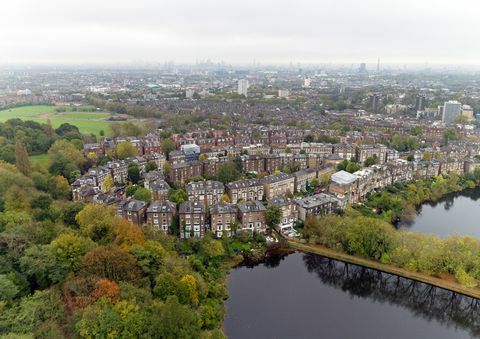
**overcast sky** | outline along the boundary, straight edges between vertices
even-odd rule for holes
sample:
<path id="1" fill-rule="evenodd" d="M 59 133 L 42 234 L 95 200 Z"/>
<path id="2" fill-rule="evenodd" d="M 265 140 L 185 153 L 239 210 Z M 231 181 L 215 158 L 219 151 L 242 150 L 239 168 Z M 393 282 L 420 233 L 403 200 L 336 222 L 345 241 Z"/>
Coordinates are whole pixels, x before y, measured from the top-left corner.
<path id="1" fill-rule="evenodd" d="M 480 64 L 480 26 L 478 17 L 480 10 L 480 0 L 235 0 L 134 0 L 0 0 L 0 62 L 129 62 L 134 60 L 192 62 L 209 58 L 215 61 L 223 60 L 229 63 L 250 63 L 254 60 L 263 63 L 312 62 L 361 62 L 374 63 L 379 56 L 383 62 L 407 63 Z"/>

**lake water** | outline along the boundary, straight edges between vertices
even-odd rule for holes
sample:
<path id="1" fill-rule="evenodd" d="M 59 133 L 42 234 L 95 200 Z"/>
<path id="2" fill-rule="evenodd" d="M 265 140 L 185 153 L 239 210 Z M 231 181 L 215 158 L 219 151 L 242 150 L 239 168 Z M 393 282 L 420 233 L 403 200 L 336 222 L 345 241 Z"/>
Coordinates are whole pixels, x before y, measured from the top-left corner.
<path id="1" fill-rule="evenodd" d="M 224 322 L 225 333 L 230 338 L 346 338 L 411 338 L 434 338 L 439 339 L 470 338 L 480 334 L 480 301 L 410 280 L 353 265 L 331 260 L 315 254 L 306 254 L 298 252 L 287 256 L 275 256 L 265 263 L 252 267 L 242 267 L 232 270 L 228 278 L 229 298 L 226 302 L 227 312 Z"/>
<path id="2" fill-rule="evenodd" d="M 417 212 L 417 215 L 413 223 L 400 225 L 412 231 L 437 234 L 442 237 L 454 234 L 475 236 L 480 239 L 480 188 L 449 195 L 435 203 L 426 203 L 421 206 Z"/>

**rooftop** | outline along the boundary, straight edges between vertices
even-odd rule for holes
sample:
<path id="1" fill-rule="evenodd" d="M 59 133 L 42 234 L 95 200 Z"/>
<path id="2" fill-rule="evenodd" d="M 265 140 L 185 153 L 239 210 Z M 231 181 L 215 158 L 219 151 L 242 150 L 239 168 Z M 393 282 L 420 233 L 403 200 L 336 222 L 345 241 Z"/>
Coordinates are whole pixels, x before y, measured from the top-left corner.
<path id="1" fill-rule="evenodd" d="M 357 180 L 357 176 L 343 170 L 332 174 L 331 179 L 331 181 L 340 184 L 350 184 L 356 181 Z"/>

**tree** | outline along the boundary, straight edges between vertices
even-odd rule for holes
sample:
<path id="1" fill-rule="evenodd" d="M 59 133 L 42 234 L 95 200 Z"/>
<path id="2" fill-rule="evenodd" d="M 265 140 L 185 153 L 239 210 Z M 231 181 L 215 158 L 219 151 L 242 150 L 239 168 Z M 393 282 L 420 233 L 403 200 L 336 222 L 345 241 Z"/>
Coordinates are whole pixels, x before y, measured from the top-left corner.
<path id="1" fill-rule="evenodd" d="M 148 161 L 145 167 L 145 171 L 148 172 L 155 170 L 158 168 L 157 164 L 153 161 Z"/>
<path id="2" fill-rule="evenodd" d="M 305 135 L 304 142 L 306 142 L 310 143 L 314 141 L 314 136 L 310 134 L 306 136 Z"/>
<path id="3" fill-rule="evenodd" d="M 140 244 L 144 244 L 145 239 L 144 235 L 140 227 L 134 224 L 129 221 L 118 217 L 114 219 L 113 228 L 115 236 L 115 244 L 121 247 L 122 249 L 129 250 L 131 246 Z"/>
<path id="4" fill-rule="evenodd" d="M 137 261 L 142 270 L 150 277 L 152 282 L 157 275 L 159 269 L 164 262 L 168 255 L 167 251 L 165 249 L 159 242 L 151 240 L 147 240 L 142 244 L 136 244 L 131 247 L 130 251 Z"/>
<path id="5" fill-rule="evenodd" d="M 267 208 L 266 215 L 266 222 L 268 226 L 272 229 L 273 229 L 280 223 L 282 216 L 282 210 L 277 206 L 273 205 L 269 205 Z"/>
<path id="6" fill-rule="evenodd" d="M 163 165 L 163 168 L 162 169 L 164 174 L 167 175 L 170 171 L 170 167 L 171 169 L 170 163 L 167 161 L 165 161 Z"/>
<path id="7" fill-rule="evenodd" d="M 134 198 L 138 200 L 145 201 L 143 202 L 150 203 L 152 199 L 152 197 L 151 192 L 146 188 L 142 187 L 140 187 L 135 191 L 134 196 Z"/>
<path id="8" fill-rule="evenodd" d="M 394 148 L 399 151 L 404 152 L 414 150 L 419 148 L 419 142 L 417 137 L 405 135 L 396 134 L 392 137 L 391 146 Z"/>
<path id="9" fill-rule="evenodd" d="M 138 182 L 140 179 L 140 174 L 139 169 L 137 164 L 131 163 L 128 165 L 128 169 L 127 171 L 128 175 L 128 179 L 134 184 L 138 183 Z"/>
<path id="10" fill-rule="evenodd" d="M 228 162 L 223 163 L 219 168 L 216 176 L 217 180 L 225 184 L 229 183 L 236 180 L 240 177 L 240 174 L 237 169 L 235 165 L 232 161 L 228 161 Z"/>
<path id="11" fill-rule="evenodd" d="M 138 152 L 131 142 L 127 141 L 123 141 L 123 142 L 118 143 L 115 148 L 115 152 L 116 156 L 120 159 L 125 159 L 131 157 L 136 156 Z"/>
<path id="12" fill-rule="evenodd" d="M 52 255 L 55 259 L 55 271 L 58 272 L 56 277 L 52 281 L 63 281 L 63 279 L 67 273 L 73 271 L 79 264 L 81 259 L 92 246 L 93 244 L 90 239 L 78 236 L 71 233 L 66 233 L 60 235 L 57 239 L 53 240 L 50 245 Z"/>
<path id="13" fill-rule="evenodd" d="M 365 160 L 364 165 L 365 167 L 369 167 L 373 165 L 378 164 L 379 160 L 378 161 L 378 157 L 375 153 L 372 157 L 369 157 Z"/>
<path id="14" fill-rule="evenodd" d="M 359 170 L 360 170 L 360 165 L 354 162 L 350 162 L 347 166 L 345 170 L 350 173 L 353 173 Z"/>
<path id="15" fill-rule="evenodd" d="M 461 115 L 454 117 L 454 122 L 457 123 L 466 123 L 470 120 L 467 116 Z"/>
<path id="16" fill-rule="evenodd" d="M 169 200 L 176 203 L 176 204 L 180 204 L 188 200 L 188 195 L 186 191 L 184 189 L 180 188 L 181 189 L 170 189 L 168 192 L 168 200 Z"/>
<path id="17" fill-rule="evenodd" d="M 229 198 L 228 194 L 224 193 L 223 195 L 222 193 L 221 200 L 223 202 L 230 203 L 231 201 L 230 196 Z"/>
<path id="18" fill-rule="evenodd" d="M 447 128 L 443 133 L 443 137 L 446 145 L 449 141 L 458 140 L 459 138 L 459 137 L 455 129 L 451 128 Z"/>
<path id="19" fill-rule="evenodd" d="M 288 162 L 285 166 L 284 170 L 286 174 L 287 173 L 292 173 L 296 172 L 300 170 L 300 164 L 292 162 Z"/>
<path id="20" fill-rule="evenodd" d="M 58 175 L 53 177 L 52 177 L 50 181 L 50 191 L 54 198 L 59 199 L 69 199 L 71 195 L 70 185 L 69 185 L 68 181 L 65 177 Z"/>
<path id="21" fill-rule="evenodd" d="M 418 125 L 416 126 L 414 126 L 411 130 L 411 134 L 415 136 L 421 136 L 423 133 L 423 127 Z"/>
<path id="22" fill-rule="evenodd" d="M 83 235 L 88 237 L 94 241 L 102 243 L 105 243 L 109 241 L 113 238 L 113 219 L 115 214 L 113 209 L 97 204 L 88 204 L 77 214 L 76 219 L 80 226 L 80 230 Z"/>
<path id="23" fill-rule="evenodd" d="M 91 276 L 108 279 L 112 281 L 138 281 L 142 276 L 141 270 L 140 270 L 134 257 L 124 250 L 117 246 L 100 246 L 93 248 L 82 258 L 81 265 L 82 272 L 87 276 Z"/>
<path id="24" fill-rule="evenodd" d="M 72 144 L 65 140 L 57 140 L 48 151 L 49 173 L 56 175 L 61 175 L 66 178 L 70 178 L 72 172 L 80 170 L 81 166 L 84 164 L 85 160 L 82 153 Z"/>
<path id="25" fill-rule="evenodd" d="M 133 197 L 135 193 L 140 187 L 141 186 L 135 185 L 128 185 L 126 188 L 126 192 L 125 192 L 127 197 Z"/>
<path id="26" fill-rule="evenodd" d="M 102 183 L 102 190 L 105 191 L 110 191 L 114 186 L 114 180 L 112 175 L 110 173 Z"/>
<path id="27" fill-rule="evenodd" d="M 30 207 L 27 192 L 20 187 L 14 184 L 7 190 L 4 196 L 4 209 L 7 211 L 28 211 Z"/>
<path id="28" fill-rule="evenodd" d="M 17 141 L 15 145 L 15 159 L 16 159 L 15 163 L 20 172 L 27 176 L 30 174 L 31 167 L 30 164 L 27 151 L 25 147 L 21 142 Z"/>
<path id="29" fill-rule="evenodd" d="M 166 138 L 161 141 L 161 146 L 162 150 L 167 158 L 168 160 L 169 153 L 174 150 L 176 149 L 175 142 L 170 138 Z"/>
<path id="30" fill-rule="evenodd" d="M 161 333 L 161 338 L 195 338 L 200 337 L 200 324 L 196 315 L 190 308 L 179 303 L 177 296 L 171 296 L 167 298 L 166 303 L 158 305 L 158 309 L 152 312 L 153 317 L 152 322 L 152 333 Z"/>
<path id="31" fill-rule="evenodd" d="M 0 300 L 3 301 L 12 301 L 13 298 L 19 293 L 19 289 L 18 288 L 15 284 L 7 275 L 1 273 L 0 278 Z"/>

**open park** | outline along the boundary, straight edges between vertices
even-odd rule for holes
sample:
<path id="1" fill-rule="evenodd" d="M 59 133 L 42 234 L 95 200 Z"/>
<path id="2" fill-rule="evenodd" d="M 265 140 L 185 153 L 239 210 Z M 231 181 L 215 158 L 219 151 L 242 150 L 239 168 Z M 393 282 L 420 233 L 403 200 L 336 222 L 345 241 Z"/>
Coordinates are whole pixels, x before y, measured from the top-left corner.
<path id="1" fill-rule="evenodd" d="M 4 122 L 10 119 L 32 120 L 41 123 L 46 123 L 49 119 L 54 129 L 64 123 L 68 123 L 77 126 L 82 133 L 92 133 L 98 136 L 102 130 L 107 136 L 110 132 L 109 126 L 111 121 L 106 120 L 113 115 L 107 112 L 73 111 L 71 107 L 67 107 L 64 112 L 59 112 L 59 107 L 51 105 L 31 105 L 1 110 L 0 113 L 0 122 Z"/>

